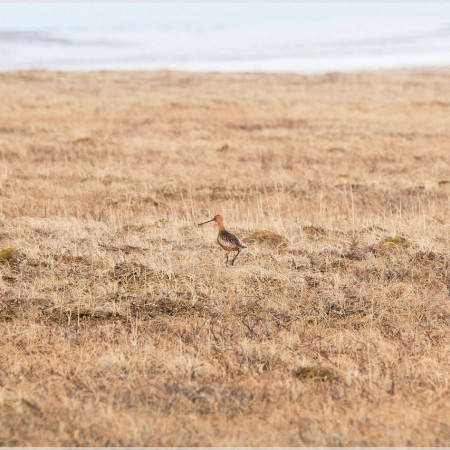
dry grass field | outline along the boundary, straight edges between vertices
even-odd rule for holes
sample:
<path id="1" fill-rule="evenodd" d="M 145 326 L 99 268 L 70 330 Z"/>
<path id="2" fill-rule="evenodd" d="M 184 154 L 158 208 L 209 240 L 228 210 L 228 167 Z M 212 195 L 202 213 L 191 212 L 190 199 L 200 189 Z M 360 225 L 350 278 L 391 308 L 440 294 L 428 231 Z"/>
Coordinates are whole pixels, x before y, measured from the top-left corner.
<path id="1" fill-rule="evenodd" d="M 450 444 L 450 228 L 450 74 L 445 71 L 396 72 L 318 75 L 200 74 L 169 72 L 104 72 L 82 73 L 32 72 L 0 73 L 0 444 L 12 446 L 211 446 L 376 446 L 442 446 Z M 216 224 L 196 225 L 222 213 L 227 229 L 248 242 L 233 268 L 224 266 L 225 252 L 215 244 Z"/>

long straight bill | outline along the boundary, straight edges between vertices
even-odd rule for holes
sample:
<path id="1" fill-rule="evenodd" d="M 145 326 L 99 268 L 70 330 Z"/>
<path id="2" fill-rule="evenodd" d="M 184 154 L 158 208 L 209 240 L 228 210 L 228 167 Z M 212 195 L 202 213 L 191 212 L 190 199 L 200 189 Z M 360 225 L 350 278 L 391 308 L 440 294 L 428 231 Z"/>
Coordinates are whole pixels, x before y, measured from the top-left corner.
<path id="1" fill-rule="evenodd" d="M 197 225 L 200 226 L 201 226 L 207 223 L 209 223 L 215 220 L 213 219 L 210 220 L 199 224 Z"/>

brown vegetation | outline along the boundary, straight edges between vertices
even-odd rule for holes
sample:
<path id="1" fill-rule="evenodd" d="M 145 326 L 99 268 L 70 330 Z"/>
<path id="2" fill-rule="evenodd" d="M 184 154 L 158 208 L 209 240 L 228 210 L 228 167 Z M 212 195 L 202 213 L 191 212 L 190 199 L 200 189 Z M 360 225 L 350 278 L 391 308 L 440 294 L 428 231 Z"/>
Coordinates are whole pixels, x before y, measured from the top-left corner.
<path id="1" fill-rule="evenodd" d="M 43 446 L 176 446 L 183 445 L 436 446 L 449 444 L 450 302 L 449 207 L 450 183 L 450 81 L 447 71 L 317 75 L 199 74 L 165 72 L 81 73 L 25 72 L 0 74 L 0 445 Z M 196 223 L 222 213 L 226 228 L 248 243 L 232 268 L 224 266 L 225 253 L 215 244 L 216 226 L 196 227 Z"/>

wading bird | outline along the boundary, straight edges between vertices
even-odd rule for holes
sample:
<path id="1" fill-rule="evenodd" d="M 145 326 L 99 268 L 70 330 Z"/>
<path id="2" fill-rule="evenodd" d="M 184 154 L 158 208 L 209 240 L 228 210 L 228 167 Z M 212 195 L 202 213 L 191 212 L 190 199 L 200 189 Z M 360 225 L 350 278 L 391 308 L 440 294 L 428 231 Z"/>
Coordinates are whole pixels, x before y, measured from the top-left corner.
<path id="1" fill-rule="evenodd" d="M 238 238 L 224 229 L 222 216 L 217 215 L 212 219 L 198 225 L 200 226 L 214 221 L 218 224 L 219 232 L 217 238 L 217 242 L 223 249 L 227 251 L 226 258 L 226 265 L 228 265 L 228 252 L 233 251 L 237 251 L 237 253 L 231 261 L 231 265 L 234 265 L 234 262 L 242 249 L 247 247 L 242 245 Z"/>

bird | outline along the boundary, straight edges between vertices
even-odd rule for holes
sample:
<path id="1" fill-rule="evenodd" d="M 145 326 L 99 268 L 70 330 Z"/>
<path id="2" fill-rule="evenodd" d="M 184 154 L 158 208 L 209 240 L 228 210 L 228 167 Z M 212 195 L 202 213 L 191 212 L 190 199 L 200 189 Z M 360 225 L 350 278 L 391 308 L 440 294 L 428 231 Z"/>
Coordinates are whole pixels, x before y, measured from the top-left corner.
<path id="1" fill-rule="evenodd" d="M 217 238 L 217 242 L 223 249 L 227 251 L 226 256 L 226 265 L 228 265 L 228 252 L 237 251 L 237 253 L 231 261 L 231 265 L 234 265 L 234 263 L 241 250 L 247 247 L 242 244 L 237 237 L 229 232 L 224 228 L 223 221 L 221 215 L 216 215 L 210 220 L 197 225 L 200 226 L 215 221 L 218 225 L 219 230 Z"/>

